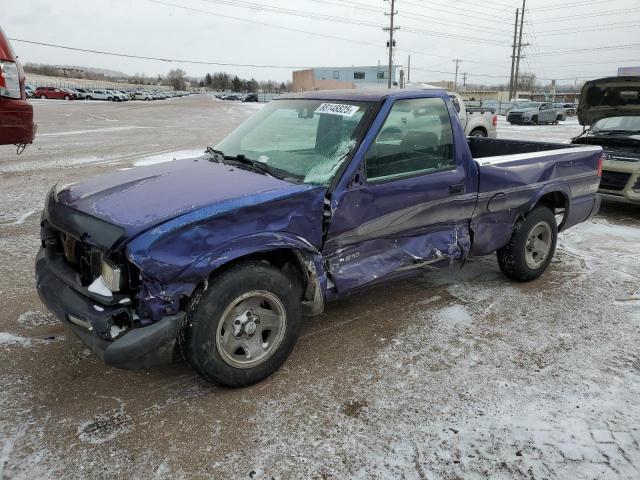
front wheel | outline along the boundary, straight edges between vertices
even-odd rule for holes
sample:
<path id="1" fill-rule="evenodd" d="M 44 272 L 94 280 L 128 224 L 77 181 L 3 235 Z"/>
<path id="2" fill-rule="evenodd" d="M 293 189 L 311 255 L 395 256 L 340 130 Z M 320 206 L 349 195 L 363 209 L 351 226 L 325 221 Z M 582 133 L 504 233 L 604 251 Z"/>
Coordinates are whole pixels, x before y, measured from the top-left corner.
<path id="1" fill-rule="evenodd" d="M 41 97 L 39 98 L 43 99 L 47 99 L 46 95 L 43 94 L 39 96 Z"/>
<path id="2" fill-rule="evenodd" d="M 223 273 L 209 282 L 208 288 L 195 300 L 188 314 L 181 340 L 183 354 L 194 369 L 206 379 L 226 386 L 241 387 L 257 383 L 274 373 L 285 361 L 293 349 L 299 334 L 302 316 L 301 303 L 301 288 L 283 272 L 265 263 L 251 262 L 238 265 Z"/>
<path id="3" fill-rule="evenodd" d="M 554 213 L 548 207 L 538 206 L 523 221 L 516 225 L 509 243 L 497 251 L 499 267 L 506 276 L 516 281 L 525 282 L 538 278 L 547 268 L 554 254 L 557 240 L 557 226 Z"/>
<path id="4" fill-rule="evenodd" d="M 531 122 L 533 125 L 537 125 L 538 123 L 538 118 L 539 117 L 535 116 L 531 118 Z"/>

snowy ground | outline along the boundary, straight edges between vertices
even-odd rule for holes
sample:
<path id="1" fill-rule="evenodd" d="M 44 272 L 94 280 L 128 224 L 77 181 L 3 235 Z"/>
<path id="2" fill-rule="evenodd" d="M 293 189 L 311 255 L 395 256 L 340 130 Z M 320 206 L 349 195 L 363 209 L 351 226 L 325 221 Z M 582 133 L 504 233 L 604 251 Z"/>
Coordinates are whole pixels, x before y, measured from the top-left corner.
<path id="1" fill-rule="evenodd" d="M 606 204 L 598 218 L 561 234 L 557 254 L 548 272 L 539 280 L 525 285 L 509 282 L 500 274 L 494 256 L 471 260 L 464 268 L 429 275 L 366 292 L 329 306 L 325 314 L 310 321 L 293 355 L 277 375 L 258 385 L 238 391 L 209 386 L 183 366 L 137 373 L 106 368 L 44 310 L 33 289 L 33 259 L 38 246 L 38 213 L 47 187 L 56 182 L 67 183 L 115 169 L 187 156 L 218 139 L 260 106 L 216 102 L 201 96 L 159 102 L 121 104 L 37 102 L 36 113 L 40 128 L 37 144 L 16 158 L 11 147 L 0 147 L 0 292 L 3 297 L 0 326 L 0 478 L 363 478 L 449 479 L 640 478 L 640 250 L 640 208 Z M 581 130 L 575 121 L 549 126 L 511 126 L 502 120 L 498 137 L 566 141 Z"/>

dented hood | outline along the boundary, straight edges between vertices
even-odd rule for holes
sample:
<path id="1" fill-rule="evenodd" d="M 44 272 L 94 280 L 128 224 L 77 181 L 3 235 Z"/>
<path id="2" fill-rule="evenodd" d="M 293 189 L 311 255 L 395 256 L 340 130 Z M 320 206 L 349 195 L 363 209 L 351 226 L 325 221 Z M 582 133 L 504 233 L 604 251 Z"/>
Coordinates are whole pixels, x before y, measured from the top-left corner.
<path id="1" fill-rule="evenodd" d="M 86 216 L 96 218 L 118 227 L 121 232 L 119 240 L 129 238 L 169 220 L 201 208 L 217 205 L 226 210 L 246 207 L 289 196 L 315 187 L 311 185 L 290 183 L 276 178 L 230 166 L 208 161 L 206 157 L 196 159 L 181 160 L 111 173 L 60 189 L 55 196 L 55 203 L 64 208 L 48 208 L 50 214 L 60 211 L 70 212 L 68 206 Z M 94 244 L 106 246 L 104 241 L 94 237 Z M 78 231 L 73 233 L 92 236 L 91 231 L 83 232 Z M 59 225 L 65 223 L 62 218 L 52 222 Z"/>
<path id="2" fill-rule="evenodd" d="M 621 116 L 640 116 L 640 103 L 639 99 L 640 85 L 640 77 L 634 76 L 626 77 L 611 77 L 588 81 L 583 86 L 577 111 L 579 123 L 584 126 L 590 126 L 599 120 L 610 117 Z"/>

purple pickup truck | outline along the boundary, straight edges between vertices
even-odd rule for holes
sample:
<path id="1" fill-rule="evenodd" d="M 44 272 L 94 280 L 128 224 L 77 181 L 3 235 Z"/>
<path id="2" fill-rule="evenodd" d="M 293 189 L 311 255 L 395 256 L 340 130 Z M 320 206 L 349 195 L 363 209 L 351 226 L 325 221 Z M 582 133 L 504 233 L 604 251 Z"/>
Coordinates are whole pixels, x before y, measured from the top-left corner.
<path id="1" fill-rule="evenodd" d="M 305 316 L 323 313 L 325 303 L 370 286 L 465 261 L 467 257 L 497 253 L 499 267 L 511 280 L 532 281 L 545 271 L 554 253 L 558 233 L 593 216 L 599 209 L 598 189 L 602 164 L 601 147 L 466 137 L 445 91 L 353 90 L 296 94 L 272 101 L 218 144 L 199 157 L 107 174 L 72 186 L 55 187 L 48 193 L 41 223 L 42 246 L 36 260 L 37 287 L 41 300 L 107 364 L 124 368 L 145 368 L 183 358 L 206 379 L 230 386 L 244 386 L 262 380 L 279 368 L 293 350 Z"/>

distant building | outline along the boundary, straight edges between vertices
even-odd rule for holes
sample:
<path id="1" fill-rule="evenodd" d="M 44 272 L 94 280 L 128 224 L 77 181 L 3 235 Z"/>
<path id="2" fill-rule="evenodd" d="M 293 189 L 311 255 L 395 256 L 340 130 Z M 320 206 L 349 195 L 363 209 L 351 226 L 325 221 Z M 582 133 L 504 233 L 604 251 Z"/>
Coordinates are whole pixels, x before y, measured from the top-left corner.
<path id="1" fill-rule="evenodd" d="M 640 76 L 640 67 L 619 67 L 617 73 L 618 76 Z"/>
<path id="2" fill-rule="evenodd" d="M 357 66 L 355 67 L 325 67 L 294 71 L 293 74 L 293 91 L 297 92 L 322 90 L 329 89 L 341 89 L 387 87 L 388 83 L 388 66 Z M 398 72 L 399 66 L 392 66 L 392 84 L 397 82 Z"/>

